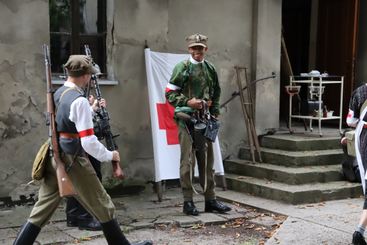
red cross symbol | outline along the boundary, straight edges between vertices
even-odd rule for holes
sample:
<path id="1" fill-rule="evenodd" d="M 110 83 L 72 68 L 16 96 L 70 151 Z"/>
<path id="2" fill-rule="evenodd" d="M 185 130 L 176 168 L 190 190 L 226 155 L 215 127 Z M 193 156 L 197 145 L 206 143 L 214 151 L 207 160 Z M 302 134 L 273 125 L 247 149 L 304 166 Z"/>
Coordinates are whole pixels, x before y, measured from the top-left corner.
<path id="1" fill-rule="evenodd" d="M 178 129 L 176 124 L 173 118 L 174 118 L 174 112 L 175 108 L 166 101 L 166 103 L 158 103 L 156 104 L 158 117 L 159 126 L 159 130 L 160 129 L 166 130 L 166 134 L 167 144 L 170 145 L 179 144 L 178 135 Z"/>

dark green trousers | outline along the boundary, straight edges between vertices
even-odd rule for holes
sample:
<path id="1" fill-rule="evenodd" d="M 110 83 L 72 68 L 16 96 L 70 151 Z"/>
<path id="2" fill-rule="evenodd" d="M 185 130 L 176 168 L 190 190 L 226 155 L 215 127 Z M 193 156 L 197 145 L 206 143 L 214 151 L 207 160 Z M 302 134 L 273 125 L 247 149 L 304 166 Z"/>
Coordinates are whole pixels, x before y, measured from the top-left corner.
<path id="1" fill-rule="evenodd" d="M 183 193 L 184 201 L 192 201 L 194 192 L 192 184 L 192 180 L 194 176 L 195 163 L 197 162 L 198 166 L 200 186 L 204 189 L 204 194 L 205 200 L 211 200 L 215 199 L 215 191 L 214 170 L 213 168 L 214 164 L 213 149 L 212 142 L 205 140 L 205 149 L 198 151 L 194 149 L 190 136 L 185 128 L 179 127 L 179 140 L 181 149 L 180 166 L 180 178 L 181 186 Z"/>
<path id="2" fill-rule="evenodd" d="M 71 169 L 68 173 L 68 175 L 71 180 L 78 195 L 75 197 L 79 202 L 87 211 L 98 219 L 102 223 L 108 222 L 114 218 L 115 207 L 110 197 L 105 190 L 98 178 L 95 171 L 87 157 L 76 157 Z M 45 225 L 59 205 L 61 198 L 59 194 L 54 161 L 47 166 L 46 172 L 39 191 L 39 199 L 32 210 L 28 221 L 37 226 L 42 227 Z M 63 154 L 62 158 L 66 164 L 71 163 L 73 158 L 73 155 Z"/>

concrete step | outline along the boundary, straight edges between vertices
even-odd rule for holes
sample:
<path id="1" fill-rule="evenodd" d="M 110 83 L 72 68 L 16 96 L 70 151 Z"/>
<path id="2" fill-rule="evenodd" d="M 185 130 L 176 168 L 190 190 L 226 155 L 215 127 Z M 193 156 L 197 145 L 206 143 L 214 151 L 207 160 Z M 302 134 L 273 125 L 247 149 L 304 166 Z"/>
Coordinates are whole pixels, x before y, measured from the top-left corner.
<path id="1" fill-rule="evenodd" d="M 343 157 L 343 153 L 342 149 L 321 150 L 307 151 L 290 151 L 277 149 L 273 149 L 261 147 L 261 153 L 263 162 L 285 166 L 292 167 L 312 166 L 329 165 L 333 165 L 341 163 Z M 249 148 L 240 148 L 239 154 L 239 158 L 245 160 L 252 160 Z"/>
<path id="2" fill-rule="evenodd" d="M 295 205 L 297 204 L 310 203 L 349 198 L 358 197 L 362 194 L 362 188 L 360 184 L 343 181 L 334 181 L 326 183 L 317 183 L 297 185 L 293 185 L 246 176 L 230 174 L 226 174 L 226 181 L 229 189 L 269 199 L 281 201 Z"/>
<path id="3" fill-rule="evenodd" d="M 320 150 L 337 149 L 341 149 L 340 143 L 340 137 L 336 136 L 329 136 L 321 137 L 313 135 L 301 134 L 286 134 L 268 135 L 261 138 L 261 146 L 268 148 L 285 150 L 294 151 L 307 151 Z"/>
<path id="4" fill-rule="evenodd" d="M 317 182 L 325 183 L 326 182 L 343 180 L 343 177 L 341 173 L 341 164 L 331 165 L 312 166 L 300 167 L 287 167 L 278 165 L 263 163 L 253 163 L 249 161 L 245 160 L 237 159 L 233 159 L 224 161 L 224 168 L 226 173 L 231 173 L 240 175 L 253 177 L 263 179 L 267 179 L 292 185 L 296 185 Z"/>

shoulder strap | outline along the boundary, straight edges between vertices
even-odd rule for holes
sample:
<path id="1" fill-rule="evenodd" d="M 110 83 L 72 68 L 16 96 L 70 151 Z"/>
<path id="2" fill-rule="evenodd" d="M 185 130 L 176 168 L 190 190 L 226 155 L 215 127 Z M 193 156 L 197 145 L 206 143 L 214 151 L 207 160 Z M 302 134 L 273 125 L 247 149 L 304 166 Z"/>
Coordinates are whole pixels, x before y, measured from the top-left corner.
<path id="1" fill-rule="evenodd" d="M 62 92 L 61 96 L 60 97 L 59 101 L 61 101 L 61 100 L 66 93 L 72 90 L 75 90 L 79 92 L 79 90 L 75 87 L 70 87 L 68 88 Z"/>
<path id="2" fill-rule="evenodd" d="M 66 89 L 61 93 L 57 106 L 56 104 L 55 107 L 55 112 L 56 112 L 59 105 L 60 104 L 63 97 L 66 93 L 70 91 L 75 90 L 79 92 L 81 92 L 75 87 L 70 87 Z"/>
<path id="3" fill-rule="evenodd" d="M 187 71 L 188 77 L 188 81 L 187 79 L 189 94 L 189 98 L 191 98 L 191 88 L 190 84 L 191 85 L 192 76 L 191 72 L 192 73 L 190 69 L 190 60 L 188 59 L 183 62 L 186 73 Z"/>
<path id="4" fill-rule="evenodd" d="M 361 114 L 362 112 L 367 106 L 367 100 L 365 100 L 365 101 L 362 105 L 360 111 Z"/>
<path id="5" fill-rule="evenodd" d="M 204 62 L 208 68 L 209 74 L 207 75 L 212 77 L 214 76 L 218 76 L 216 74 L 215 68 L 213 64 L 206 60 L 204 60 Z M 214 95 L 214 90 L 213 86 L 214 86 L 212 82 L 210 82 L 209 85 L 209 94 L 212 99 L 213 93 Z M 211 81 L 210 79 L 209 81 Z"/>

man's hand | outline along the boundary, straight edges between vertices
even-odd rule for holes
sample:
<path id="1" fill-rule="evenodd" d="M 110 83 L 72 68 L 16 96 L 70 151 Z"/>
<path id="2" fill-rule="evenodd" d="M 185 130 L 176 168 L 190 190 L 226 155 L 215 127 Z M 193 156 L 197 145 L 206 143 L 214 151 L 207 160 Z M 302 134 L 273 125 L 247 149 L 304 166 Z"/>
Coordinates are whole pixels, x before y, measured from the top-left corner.
<path id="1" fill-rule="evenodd" d="M 102 107 L 106 107 L 107 105 L 107 103 L 105 99 L 103 98 L 102 97 L 99 103 L 99 106 Z"/>
<path id="2" fill-rule="evenodd" d="M 116 151 L 111 152 L 113 153 L 112 161 L 120 162 L 120 159 L 119 152 L 115 150 Z"/>
<path id="3" fill-rule="evenodd" d="M 202 100 L 198 99 L 197 100 L 194 96 L 194 98 L 190 99 L 187 103 L 188 106 L 194 109 L 202 109 Z"/>
<path id="4" fill-rule="evenodd" d="M 89 95 L 88 100 L 90 105 L 92 106 L 94 104 L 95 100 L 94 96 L 93 95 Z"/>
<path id="5" fill-rule="evenodd" d="M 123 179 L 125 176 L 120 166 L 119 162 L 115 161 L 112 162 L 113 170 L 113 177 L 120 179 Z"/>
<path id="6" fill-rule="evenodd" d="M 115 150 L 115 151 L 111 152 L 113 153 L 112 161 L 113 171 L 113 177 L 117 178 L 122 179 L 124 178 L 124 174 L 121 168 L 119 162 L 120 164 L 120 157 L 119 152 Z"/>
<path id="7" fill-rule="evenodd" d="M 342 145 L 346 145 L 348 141 L 346 137 L 343 137 L 340 142 Z"/>
<path id="8" fill-rule="evenodd" d="M 95 99 L 93 95 L 89 95 L 88 99 L 89 103 L 91 106 L 94 112 L 95 112 L 101 107 L 106 107 L 107 105 L 106 100 L 103 98 L 102 97 L 99 103 L 98 100 Z"/>

